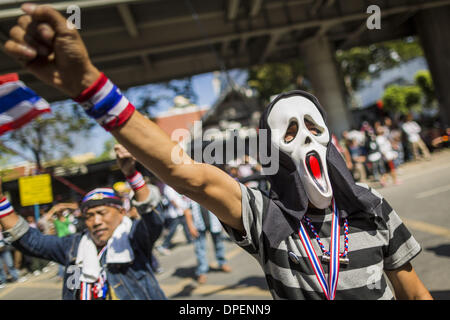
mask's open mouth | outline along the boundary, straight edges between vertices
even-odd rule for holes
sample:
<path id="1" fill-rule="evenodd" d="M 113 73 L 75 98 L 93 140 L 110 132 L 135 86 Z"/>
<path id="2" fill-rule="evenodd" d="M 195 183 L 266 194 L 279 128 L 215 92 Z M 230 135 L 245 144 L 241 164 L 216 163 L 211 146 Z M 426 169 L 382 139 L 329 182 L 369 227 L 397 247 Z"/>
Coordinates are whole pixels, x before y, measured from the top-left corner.
<path id="1" fill-rule="evenodd" d="M 326 182 L 322 165 L 320 157 L 318 153 L 314 151 L 311 151 L 306 155 L 305 164 L 308 171 L 311 177 L 314 182 L 318 187 L 321 192 L 325 193 L 328 191 L 328 187 Z"/>

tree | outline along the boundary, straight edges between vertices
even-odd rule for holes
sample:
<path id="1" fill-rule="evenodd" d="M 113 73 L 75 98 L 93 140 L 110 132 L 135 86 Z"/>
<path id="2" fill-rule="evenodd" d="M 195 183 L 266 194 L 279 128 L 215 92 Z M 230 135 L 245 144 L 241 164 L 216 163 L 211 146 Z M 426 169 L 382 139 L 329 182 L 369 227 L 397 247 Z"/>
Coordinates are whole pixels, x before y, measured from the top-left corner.
<path id="1" fill-rule="evenodd" d="M 399 112 L 403 114 L 407 114 L 413 110 L 420 111 L 421 107 L 421 103 L 423 96 L 421 89 L 417 86 L 406 86 L 392 85 L 387 87 L 384 93 L 382 98 L 383 102 L 383 108 L 387 111 L 395 112 Z"/>
<path id="2" fill-rule="evenodd" d="M 91 161 L 90 162 L 92 163 L 105 161 L 114 159 L 114 145 L 118 143 L 114 137 L 112 137 L 104 142 L 103 151 L 100 155 Z"/>
<path id="3" fill-rule="evenodd" d="M 355 47 L 348 50 L 338 50 L 336 53 L 336 59 L 342 70 L 347 90 L 350 96 L 353 91 L 359 89 L 365 80 L 378 76 L 381 71 L 394 67 L 401 63 L 420 56 L 423 56 L 423 52 L 416 38 L 410 37 L 408 38 L 374 44 L 363 47 Z M 309 89 L 308 81 L 304 80 L 305 67 L 301 59 L 297 59 L 284 63 L 268 63 L 251 67 L 248 73 L 248 85 L 256 90 L 264 101 L 268 101 L 271 96 L 287 90 L 298 89 Z"/>
<path id="4" fill-rule="evenodd" d="M 182 96 L 194 103 L 196 102 L 198 98 L 193 87 L 193 82 L 191 77 L 173 80 L 164 83 L 152 84 L 130 88 L 125 94 L 130 101 L 134 104 L 138 111 L 150 117 L 155 117 L 155 111 L 162 107 L 173 106 L 173 99 L 177 96 Z"/>
<path id="5" fill-rule="evenodd" d="M 84 138 L 88 137 L 90 130 L 95 124 L 95 122 L 82 114 L 83 112 L 80 107 L 71 102 L 52 103 L 52 113 L 42 115 L 19 129 L 8 133 L 1 137 L 0 142 L 5 146 L 20 151 L 19 156 L 26 158 L 32 158 L 37 165 L 38 168 L 42 168 L 44 162 L 52 160 L 67 158 L 75 145 Z M 0 149 L 2 155 L 5 153 Z"/>
<path id="6" fill-rule="evenodd" d="M 296 89 L 306 89 L 307 86 L 303 80 L 304 69 L 304 65 L 301 60 L 296 59 L 285 63 L 268 63 L 251 67 L 248 72 L 248 77 L 247 82 L 250 87 L 255 89 L 259 94 L 260 98 L 266 102 L 270 100 L 270 97 L 281 92 Z"/>
<path id="7" fill-rule="evenodd" d="M 352 89 L 357 90 L 360 88 L 364 81 L 378 76 L 381 71 L 395 67 L 399 64 L 410 60 L 417 57 L 423 56 L 423 51 L 417 39 L 413 37 L 374 44 L 363 47 L 355 47 L 345 51 L 339 49 L 336 53 L 337 60 L 342 69 L 344 76 L 350 78 Z"/>
<path id="8" fill-rule="evenodd" d="M 0 166 L 4 166 L 8 163 L 10 158 L 14 155 L 14 152 L 13 152 L 2 144 L 1 140 L 0 142 Z"/>
<path id="9" fill-rule="evenodd" d="M 415 83 L 421 90 L 425 98 L 425 107 L 429 108 L 433 106 L 437 101 L 436 99 L 436 95 L 431 75 L 429 71 L 427 70 L 420 70 L 415 74 L 415 78 L 414 79 Z"/>

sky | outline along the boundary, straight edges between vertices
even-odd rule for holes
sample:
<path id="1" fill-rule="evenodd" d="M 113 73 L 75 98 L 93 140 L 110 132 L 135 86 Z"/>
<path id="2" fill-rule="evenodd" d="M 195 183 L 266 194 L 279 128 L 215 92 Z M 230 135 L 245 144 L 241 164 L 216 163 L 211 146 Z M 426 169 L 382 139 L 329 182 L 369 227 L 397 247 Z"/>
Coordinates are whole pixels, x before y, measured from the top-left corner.
<path id="1" fill-rule="evenodd" d="M 75 146 L 71 154 L 72 156 L 86 153 L 93 152 L 98 156 L 104 151 L 104 143 L 113 137 L 101 127 L 97 125 L 92 130 L 90 136 L 87 138 L 79 136 L 75 137 L 81 141 L 76 141 Z M 203 107 L 209 107 L 214 104 L 219 94 L 213 89 L 213 83 L 214 73 L 204 73 L 192 77 L 193 88 L 197 98 L 197 105 Z M 242 70 L 230 70 L 229 73 L 230 77 L 239 85 L 245 84 L 247 76 L 246 72 Z M 168 110 L 173 105 L 169 102 L 162 102 L 154 108 L 155 111 L 153 115 L 156 116 L 160 113 Z M 24 161 L 22 157 L 15 156 L 8 159 L 8 165 L 12 165 Z M 19 150 L 17 146 L 11 143 L 7 143 L 9 147 Z M 133 94 L 126 97 L 133 103 Z M 24 153 L 32 159 L 31 153 Z M 140 90 L 141 87 L 135 88 L 132 90 Z M 144 90 L 146 85 L 141 88 Z"/>

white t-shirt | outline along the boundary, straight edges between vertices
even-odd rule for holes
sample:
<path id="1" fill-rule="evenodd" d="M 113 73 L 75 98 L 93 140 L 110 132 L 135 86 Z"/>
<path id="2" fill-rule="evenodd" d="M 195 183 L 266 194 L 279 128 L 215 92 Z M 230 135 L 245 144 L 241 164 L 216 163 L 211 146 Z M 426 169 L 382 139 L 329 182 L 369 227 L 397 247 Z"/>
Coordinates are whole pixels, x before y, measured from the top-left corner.
<path id="1" fill-rule="evenodd" d="M 364 144 L 365 140 L 365 135 L 363 132 L 355 130 L 350 130 L 352 131 L 348 132 L 348 139 L 351 140 L 356 140 L 359 146 L 361 146 Z"/>
<path id="2" fill-rule="evenodd" d="M 239 174 L 240 177 L 244 178 L 249 176 L 253 174 L 252 166 L 248 164 L 243 165 L 239 166 L 238 170 Z"/>
<path id="3" fill-rule="evenodd" d="M 383 135 L 379 135 L 378 137 L 377 135 L 376 142 L 378 143 L 380 151 L 386 160 L 389 161 L 394 160 L 398 156 L 397 152 L 392 149 L 392 146 L 390 142 L 387 138 L 387 137 Z"/>
<path id="4" fill-rule="evenodd" d="M 405 123 L 404 123 L 402 127 L 403 129 L 407 134 L 409 142 L 414 143 L 420 140 L 420 138 L 419 134 L 421 130 L 420 126 L 414 121 L 410 121 Z"/>
<path id="5" fill-rule="evenodd" d="M 187 205 L 181 194 L 180 194 L 172 188 L 170 186 L 166 185 L 164 189 L 164 194 L 170 202 L 169 208 L 168 209 L 166 213 L 168 217 L 174 219 L 176 218 L 184 215 L 184 211 L 187 207 Z M 177 207 L 176 207 L 171 203 L 175 203 Z"/>

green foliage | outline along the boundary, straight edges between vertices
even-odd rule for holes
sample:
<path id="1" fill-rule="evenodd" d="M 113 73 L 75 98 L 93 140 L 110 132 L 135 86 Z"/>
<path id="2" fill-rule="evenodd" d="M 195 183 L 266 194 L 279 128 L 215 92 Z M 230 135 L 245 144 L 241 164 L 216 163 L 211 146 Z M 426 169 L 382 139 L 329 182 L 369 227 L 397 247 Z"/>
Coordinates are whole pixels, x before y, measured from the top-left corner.
<path id="1" fill-rule="evenodd" d="M 336 53 L 337 62 L 341 66 L 343 75 L 347 79 L 349 79 L 350 85 L 353 90 L 359 89 L 365 80 L 378 76 L 381 71 L 394 67 L 401 63 L 420 56 L 423 56 L 423 52 L 416 38 L 410 37 L 409 38 L 375 44 L 364 47 L 355 47 L 345 51 L 339 49 Z M 284 63 L 268 63 L 256 66 L 250 68 L 248 74 L 248 85 L 256 90 L 264 101 L 268 101 L 271 96 L 281 92 L 298 88 L 303 89 L 308 89 L 304 82 L 298 80 L 303 80 L 303 76 L 305 72 L 305 67 L 300 58 Z"/>
<path id="2" fill-rule="evenodd" d="M 423 51 L 417 38 L 411 37 L 407 37 L 409 38 L 384 42 L 379 45 L 384 46 L 390 50 L 390 52 L 395 52 L 399 57 L 399 63 L 407 61 L 424 55 Z"/>
<path id="3" fill-rule="evenodd" d="M 336 53 L 336 58 L 342 69 L 343 75 L 351 78 L 351 85 L 354 90 L 359 89 L 364 81 L 377 76 L 383 70 L 389 69 L 409 60 L 423 55 L 423 52 L 416 38 L 407 38 L 398 40 L 385 42 L 363 47 L 355 47 L 345 51 L 339 50 Z"/>
<path id="4" fill-rule="evenodd" d="M 80 107 L 71 102 L 61 102 L 52 104 L 52 113 L 40 116 L 24 126 L 1 137 L 0 142 L 20 152 L 19 156 L 30 158 L 29 154 L 31 154 L 34 161 L 40 166 L 47 161 L 67 158 L 72 150 L 75 146 L 76 142 L 88 136 L 91 128 L 95 125 L 95 122 L 86 117 Z"/>
<path id="5" fill-rule="evenodd" d="M 384 108 L 385 110 L 393 112 L 399 112 L 403 114 L 407 114 L 413 110 L 420 111 L 423 94 L 421 90 L 418 86 L 405 86 L 394 85 L 387 87 L 382 97 Z"/>
<path id="6" fill-rule="evenodd" d="M 247 82 L 249 86 L 255 89 L 263 100 L 268 101 L 272 95 L 278 94 L 284 91 L 295 89 L 302 85 L 299 81 L 304 73 L 304 64 L 299 60 L 294 60 L 286 63 L 268 63 L 261 65 L 255 66 L 249 69 Z"/>
<path id="7" fill-rule="evenodd" d="M 421 111 L 422 105 L 425 107 L 432 107 L 436 100 L 435 91 L 430 72 L 427 70 L 420 70 L 415 75 L 414 79 L 415 85 L 405 86 L 392 85 L 385 89 L 383 97 L 384 108 L 390 111 L 399 112 L 403 114 L 407 114 L 412 110 Z"/>
<path id="8" fill-rule="evenodd" d="M 0 171 L 0 177 L 4 183 L 5 182 L 6 182 L 10 180 L 10 179 L 6 178 L 14 171 L 11 169 L 3 169 L 1 170 Z"/>
<path id="9" fill-rule="evenodd" d="M 434 87 L 430 72 L 427 70 L 419 70 L 415 75 L 415 83 L 422 91 L 425 97 L 425 106 L 427 107 L 431 107 L 432 105 L 436 100 L 436 96 Z"/>
<path id="10" fill-rule="evenodd" d="M 191 77 L 186 77 L 188 78 L 172 80 L 164 83 L 152 84 L 130 88 L 125 94 L 127 97 L 134 105 L 138 111 L 150 117 L 154 116 L 154 112 L 157 107 L 165 104 L 166 105 L 173 106 L 173 99 L 177 96 L 182 96 L 190 100 L 190 102 L 195 104 L 198 98 L 193 87 L 193 82 Z"/>
<path id="11" fill-rule="evenodd" d="M 117 142 L 113 137 L 104 142 L 103 151 L 98 157 L 91 161 L 90 160 L 91 163 L 98 162 L 106 161 L 114 159 L 113 155 L 114 145 L 118 143 Z"/>
<path id="12" fill-rule="evenodd" d="M 7 164 L 9 159 L 14 153 L 10 150 L 1 144 L 1 140 L 0 143 L 0 166 L 6 165 Z"/>
<path id="13" fill-rule="evenodd" d="M 421 107 L 421 102 L 423 95 L 419 87 L 415 86 L 405 86 L 404 88 L 405 104 L 407 108 L 412 109 L 420 109 Z"/>

